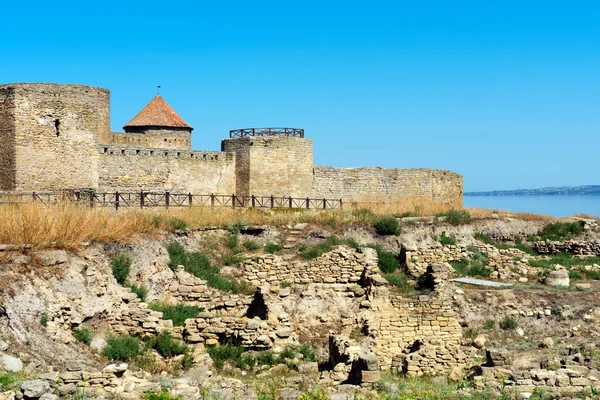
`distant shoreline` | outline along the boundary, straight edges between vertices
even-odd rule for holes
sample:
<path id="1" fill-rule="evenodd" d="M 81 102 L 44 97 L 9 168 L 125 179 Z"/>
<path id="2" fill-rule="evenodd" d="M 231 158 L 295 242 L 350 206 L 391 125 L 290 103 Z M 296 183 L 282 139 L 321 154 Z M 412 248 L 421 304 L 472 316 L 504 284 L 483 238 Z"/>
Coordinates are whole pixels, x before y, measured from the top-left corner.
<path id="1" fill-rule="evenodd" d="M 588 185 L 586 186 L 560 187 L 551 187 L 536 189 L 497 190 L 497 191 L 469 192 L 465 192 L 463 196 L 530 196 L 549 195 L 553 196 L 568 195 L 600 195 L 600 185 Z"/>

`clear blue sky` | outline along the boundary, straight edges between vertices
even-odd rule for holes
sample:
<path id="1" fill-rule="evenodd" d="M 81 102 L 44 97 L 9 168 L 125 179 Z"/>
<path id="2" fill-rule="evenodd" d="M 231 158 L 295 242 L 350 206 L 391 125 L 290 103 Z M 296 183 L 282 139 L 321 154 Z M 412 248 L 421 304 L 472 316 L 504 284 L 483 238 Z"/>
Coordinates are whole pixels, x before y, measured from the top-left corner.
<path id="1" fill-rule="evenodd" d="M 345 167 L 369 165 L 450 169 L 464 175 L 466 191 L 569 185 L 600 184 L 600 4 L 596 1 L 342 1 L 127 1 L 45 1 L 1 0 L 2 20 L 0 27 L 0 83 L 41 81 L 85 84 L 110 88 L 112 95 L 112 129 L 117 131 L 153 97 L 159 84 L 163 96 L 194 129 L 192 140 L 194 149 L 218 149 L 231 128 L 279 126 L 302 127 L 314 142 L 314 164 Z"/>

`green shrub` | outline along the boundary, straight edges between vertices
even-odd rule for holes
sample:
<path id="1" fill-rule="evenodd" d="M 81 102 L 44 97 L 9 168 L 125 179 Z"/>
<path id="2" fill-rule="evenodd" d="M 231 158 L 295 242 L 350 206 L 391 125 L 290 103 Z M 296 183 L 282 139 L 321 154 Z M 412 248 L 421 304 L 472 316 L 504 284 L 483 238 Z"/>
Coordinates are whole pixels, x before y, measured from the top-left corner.
<path id="1" fill-rule="evenodd" d="M 162 216 L 158 215 L 154 215 L 153 217 L 152 215 L 152 225 L 156 228 L 160 228 L 162 224 L 163 220 Z"/>
<path id="2" fill-rule="evenodd" d="M 451 210 L 444 213 L 438 214 L 437 217 L 445 217 L 445 222 L 446 222 L 452 225 L 461 225 L 470 223 L 472 220 L 470 213 L 466 210 Z"/>
<path id="3" fill-rule="evenodd" d="M 275 254 L 282 250 L 282 246 L 278 244 L 270 242 L 267 242 L 265 246 L 265 252 L 271 254 Z"/>
<path id="4" fill-rule="evenodd" d="M 196 318 L 201 310 L 198 306 L 189 306 L 184 304 L 180 304 L 172 305 L 166 303 L 152 302 L 147 307 L 154 311 L 158 311 L 163 313 L 163 320 L 172 320 L 174 326 L 184 326 L 185 320 L 188 319 Z"/>
<path id="5" fill-rule="evenodd" d="M 500 327 L 505 330 L 514 330 L 517 326 L 518 324 L 517 320 L 514 316 L 510 315 L 506 315 L 503 319 L 500 324 Z"/>
<path id="6" fill-rule="evenodd" d="M 405 273 L 401 271 L 396 272 L 391 274 L 384 275 L 385 279 L 392 285 L 396 287 L 399 293 L 410 296 L 416 293 L 414 286 Z"/>
<path id="7" fill-rule="evenodd" d="M 260 244 L 253 240 L 248 240 L 243 243 L 244 248 L 249 251 L 255 251 L 261 248 Z"/>
<path id="8" fill-rule="evenodd" d="M 107 337 L 106 343 L 103 349 L 103 355 L 109 359 L 121 361 L 129 361 L 136 357 L 140 354 L 140 341 L 138 338 L 128 335 L 124 335 L 118 336 L 109 334 Z"/>
<path id="9" fill-rule="evenodd" d="M 484 329 L 489 330 L 495 329 L 496 325 L 496 321 L 492 319 L 489 319 L 484 322 L 483 327 Z"/>
<path id="10" fill-rule="evenodd" d="M 119 284 L 124 284 L 127 280 L 131 267 L 132 262 L 131 257 L 128 253 L 123 252 L 111 260 L 112 271 L 113 275 Z"/>
<path id="11" fill-rule="evenodd" d="M 140 300 L 145 302 L 147 297 L 148 291 L 148 289 L 142 284 L 138 285 L 134 284 L 131 284 L 128 286 L 133 293 L 135 293 Z"/>
<path id="12" fill-rule="evenodd" d="M 590 257 L 582 258 L 569 254 L 564 253 L 560 253 L 547 257 L 539 259 L 529 259 L 528 263 L 532 266 L 540 268 L 553 269 L 555 264 L 559 264 L 565 267 L 570 267 L 574 266 L 596 264 L 600 264 L 600 257 L 594 256 Z"/>
<path id="13" fill-rule="evenodd" d="M 177 340 L 175 340 L 169 332 L 164 331 L 159 333 L 155 336 L 150 339 L 147 343 L 148 347 L 156 350 L 161 356 L 166 357 L 171 357 L 188 353 L 188 346 L 181 342 Z"/>
<path id="14" fill-rule="evenodd" d="M 298 348 L 298 352 L 303 356 L 304 360 L 308 361 L 313 362 L 317 361 L 317 357 L 316 352 L 309 344 L 305 343 L 301 344 Z"/>
<path id="15" fill-rule="evenodd" d="M 236 265 L 240 263 L 244 260 L 243 256 L 239 254 L 223 254 L 221 257 L 224 265 L 229 266 Z"/>
<path id="16" fill-rule="evenodd" d="M 306 247 L 301 250 L 301 254 L 304 259 L 308 260 L 316 258 L 320 256 L 325 253 L 329 252 L 333 250 L 332 246 L 326 242 L 322 242 L 324 243 L 319 243 L 312 246 Z"/>
<path id="17" fill-rule="evenodd" d="M 90 345 L 93 337 L 93 332 L 88 328 L 84 327 L 80 327 L 80 328 L 74 331 L 73 334 L 76 340 L 83 343 L 87 345 Z"/>
<path id="18" fill-rule="evenodd" d="M 182 395 L 172 395 L 168 393 L 170 392 L 162 390 L 164 391 L 156 392 L 148 392 L 146 393 L 141 397 L 145 400 L 178 400 L 182 399 Z"/>
<path id="19" fill-rule="evenodd" d="M 43 326 L 47 326 L 49 319 L 47 313 L 42 313 L 40 316 L 39 320 L 41 325 Z"/>
<path id="20" fill-rule="evenodd" d="M 464 258 L 460 260 L 456 261 L 449 261 L 450 264 L 456 272 L 457 274 L 469 276 L 481 276 L 486 277 L 492 274 L 492 270 L 488 269 L 487 266 L 488 259 L 487 254 L 479 251 L 473 247 L 469 247 L 468 250 L 472 253 L 473 257 L 471 260 Z"/>
<path id="21" fill-rule="evenodd" d="M 555 241 L 572 239 L 570 238 L 581 233 L 584 231 L 584 226 L 582 222 L 574 221 L 576 222 L 558 222 L 550 223 L 546 225 L 539 231 L 537 236 L 542 240 L 551 240 Z"/>
<path id="22" fill-rule="evenodd" d="M 447 236 L 445 232 L 442 232 L 442 233 L 439 238 L 439 242 L 443 245 L 456 245 L 456 241 L 452 238 Z"/>
<path id="23" fill-rule="evenodd" d="M 257 353 L 255 357 L 257 365 L 261 366 L 265 365 L 267 366 L 271 366 L 277 364 L 277 360 L 274 353 L 269 350 L 265 350 L 267 351 L 262 351 Z"/>
<path id="24" fill-rule="evenodd" d="M 244 350 L 241 346 L 237 346 L 232 344 L 225 344 L 218 346 L 207 346 L 206 350 L 212 359 L 217 370 L 221 370 L 223 367 L 226 361 L 235 366 L 239 365 Z"/>
<path id="25" fill-rule="evenodd" d="M 169 225 L 172 230 L 183 230 L 187 229 L 188 225 L 185 221 L 179 218 L 171 218 L 169 221 Z"/>
<path id="26" fill-rule="evenodd" d="M 399 235 L 401 231 L 400 225 L 397 219 L 393 217 L 381 217 L 374 221 L 373 225 L 378 233 L 382 235 Z"/>
<path id="27" fill-rule="evenodd" d="M 249 225 L 249 221 L 243 219 L 239 219 L 232 223 L 227 222 L 225 227 L 229 233 L 237 235 L 240 232 L 241 228 L 245 227 Z"/>
<path id="28" fill-rule="evenodd" d="M 187 253 L 180 243 L 173 242 L 168 245 L 168 251 L 170 258 L 169 266 L 173 269 L 178 265 L 184 265 L 185 271 L 197 277 L 206 281 L 208 286 L 223 291 L 239 292 L 248 290 L 247 285 L 237 283 L 219 275 L 220 269 L 217 265 L 212 265 L 208 257 L 204 254 L 200 252 Z"/>
<path id="29" fill-rule="evenodd" d="M 392 273 L 396 271 L 400 263 L 395 254 L 390 252 L 380 251 L 382 252 L 378 252 L 378 266 L 381 271 L 386 274 L 388 273 Z"/>
<path id="30" fill-rule="evenodd" d="M 229 250 L 234 253 L 239 252 L 238 245 L 239 247 L 239 238 L 238 234 L 232 234 L 227 238 L 227 242 L 226 245 Z"/>

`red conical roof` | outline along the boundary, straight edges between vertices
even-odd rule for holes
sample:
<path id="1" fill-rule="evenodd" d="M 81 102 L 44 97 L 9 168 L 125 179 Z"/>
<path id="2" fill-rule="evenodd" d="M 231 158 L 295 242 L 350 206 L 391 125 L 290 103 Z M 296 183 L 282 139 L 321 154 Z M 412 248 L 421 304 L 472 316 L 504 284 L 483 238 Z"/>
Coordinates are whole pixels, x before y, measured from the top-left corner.
<path id="1" fill-rule="evenodd" d="M 156 95 L 135 117 L 124 126 L 124 128 L 131 127 L 153 126 L 158 127 L 173 127 L 193 129 L 190 125 L 185 122 L 173 109 L 160 95 Z"/>

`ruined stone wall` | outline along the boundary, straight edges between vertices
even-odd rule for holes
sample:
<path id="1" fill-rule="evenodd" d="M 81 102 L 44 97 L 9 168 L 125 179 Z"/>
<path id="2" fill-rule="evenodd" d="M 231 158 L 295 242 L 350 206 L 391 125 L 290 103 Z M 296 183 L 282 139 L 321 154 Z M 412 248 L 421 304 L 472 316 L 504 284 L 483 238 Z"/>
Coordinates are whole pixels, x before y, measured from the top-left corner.
<path id="1" fill-rule="evenodd" d="M 14 145 L 7 145 L 14 148 L 14 186 L 5 183 L 6 189 L 17 190 L 48 190 L 60 188 L 92 188 L 98 185 L 98 157 L 97 146 L 99 133 L 109 126 L 109 91 L 104 89 L 79 85 L 35 84 L 14 84 L 0 86 L 0 90 L 12 92 L 12 113 L 14 120 Z M 10 183 L 10 177 L 4 180 Z M 10 169 L 5 174 L 11 175 Z"/>
<path id="2" fill-rule="evenodd" d="M 426 199 L 447 204 L 457 208 L 462 206 L 463 186 L 463 179 L 461 175 L 449 171 L 425 169 L 386 169 L 377 167 L 340 168 L 316 166 L 313 170 L 313 182 L 309 197 L 324 198 L 340 198 L 349 202 L 356 201 L 360 202 L 385 201 L 403 199 Z"/>
<path id="3" fill-rule="evenodd" d="M 210 151 L 191 151 L 122 146 L 100 146 L 97 150 L 100 157 L 99 170 L 99 190 L 111 191 L 116 190 L 155 190 L 199 194 L 235 194 L 235 154 Z"/>
<path id="4" fill-rule="evenodd" d="M 142 132 L 138 133 L 131 133 L 111 132 L 107 137 L 101 138 L 101 144 L 131 146 L 157 148 L 170 149 L 191 150 L 191 135 L 188 129 L 157 129 L 146 129 Z"/>
<path id="5" fill-rule="evenodd" d="M 12 190 L 15 186 L 15 151 L 14 100 L 14 88 L 8 87 L 0 87 L 0 177 L 0 189 L 5 190 Z"/>
<path id="6" fill-rule="evenodd" d="M 377 268 L 377 259 L 375 250 L 368 248 L 353 249 L 342 246 L 311 261 L 285 261 L 279 256 L 266 254 L 248 260 L 242 264 L 241 269 L 243 278 L 254 286 L 259 286 L 264 284 L 279 285 L 283 283 L 298 284 L 318 283 L 339 284 L 351 284 L 359 282 L 366 271 Z"/>
<path id="7" fill-rule="evenodd" d="M 417 340 L 425 343 L 432 338 L 436 339 L 435 346 L 439 348 L 446 348 L 450 346 L 460 346 L 462 331 L 450 302 L 423 296 L 419 298 L 405 298 L 392 294 L 387 287 L 375 287 L 371 293 L 369 298 L 372 315 L 367 324 L 368 333 L 374 337 L 374 345 L 373 352 L 378 355 L 384 369 L 390 368 L 395 355 L 404 358 L 410 353 L 411 348 Z M 449 358 L 448 365 L 457 365 L 457 360 L 452 362 Z M 421 371 L 435 375 L 436 371 Z"/>
<path id="8" fill-rule="evenodd" d="M 222 150 L 236 152 L 240 160 L 237 168 L 238 184 L 237 195 L 243 195 L 307 197 L 311 187 L 312 179 L 312 140 L 303 138 L 289 137 L 243 137 L 245 138 L 226 139 L 222 141 Z"/>

